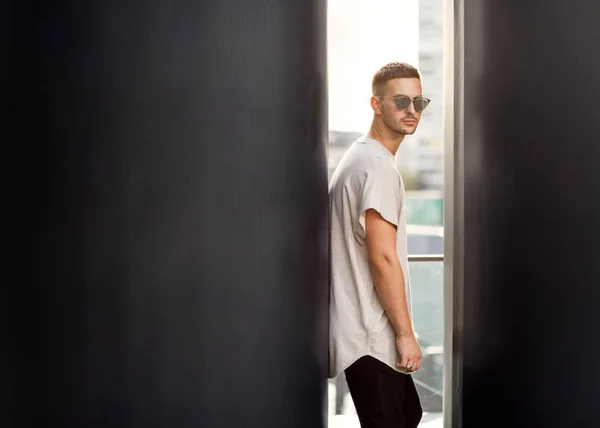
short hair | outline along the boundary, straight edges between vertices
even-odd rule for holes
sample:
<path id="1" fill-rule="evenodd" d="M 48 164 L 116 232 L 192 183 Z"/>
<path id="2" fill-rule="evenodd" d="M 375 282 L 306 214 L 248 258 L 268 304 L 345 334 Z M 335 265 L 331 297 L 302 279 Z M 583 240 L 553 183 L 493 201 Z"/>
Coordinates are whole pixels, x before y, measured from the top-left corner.
<path id="1" fill-rule="evenodd" d="M 378 70 L 375 74 L 372 81 L 372 94 L 375 95 L 381 94 L 388 81 L 398 78 L 416 78 L 421 80 L 421 75 L 418 69 L 406 63 L 397 62 L 393 62 L 387 64 Z"/>

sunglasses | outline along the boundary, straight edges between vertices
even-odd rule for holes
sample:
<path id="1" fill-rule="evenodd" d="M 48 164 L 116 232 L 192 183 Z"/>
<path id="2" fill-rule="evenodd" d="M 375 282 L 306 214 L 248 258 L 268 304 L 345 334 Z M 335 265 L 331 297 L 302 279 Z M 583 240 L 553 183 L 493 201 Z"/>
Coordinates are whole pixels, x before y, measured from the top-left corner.
<path id="1" fill-rule="evenodd" d="M 405 95 L 394 95 L 396 96 L 386 97 L 380 96 L 380 98 L 393 98 L 398 109 L 399 110 L 404 110 L 408 108 L 412 102 L 414 106 L 415 112 L 422 112 L 429 104 L 431 100 L 422 96 L 418 96 L 413 99 Z"/>

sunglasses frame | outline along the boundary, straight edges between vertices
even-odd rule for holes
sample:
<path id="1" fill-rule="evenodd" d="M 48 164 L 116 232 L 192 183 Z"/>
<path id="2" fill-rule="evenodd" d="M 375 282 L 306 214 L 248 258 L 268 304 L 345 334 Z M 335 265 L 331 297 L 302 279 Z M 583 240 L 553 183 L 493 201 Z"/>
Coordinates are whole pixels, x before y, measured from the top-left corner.
<path id="1" fill-rule="evenodd" d="M 414 107 L 416 112 L 420 113 L 425 110 L 431 101 L 430 99 L 422 96 L 418 96 L 413 99 L 406 95 L 400 94 L 399 95 L 389 96 L 379 96 L 379 98 L 393 98 L 395 102 L 396 108 L 399 110 L 406 110 L 410 105 L 412 103 Z M 422 110 L 418 110 L 415 101 L 418 101 L 420 99 L 426 103 Z M 400 107 L 399 102 L 400 100 L 404 101 L 409 100 L 406 107 Z"/>

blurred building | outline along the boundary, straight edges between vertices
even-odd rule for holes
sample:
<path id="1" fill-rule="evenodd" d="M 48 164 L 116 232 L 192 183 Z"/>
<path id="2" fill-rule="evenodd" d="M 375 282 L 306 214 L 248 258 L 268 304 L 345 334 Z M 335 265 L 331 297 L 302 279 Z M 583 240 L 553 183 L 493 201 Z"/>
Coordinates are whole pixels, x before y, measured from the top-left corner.
<path id="1" fill-rule="evenodd" d="M 422 74 L 425 96 L 433 100 L 422 117 L 418 132 L 415 134 L 417 147 L 415 155 L 410 161 L 414 162 L 413 167 L 418 173 L 420 188 L 443 190 L 444 147 L 443 142 L 443 5 L 441 0 L 419 0 L 419 68 Z"/>

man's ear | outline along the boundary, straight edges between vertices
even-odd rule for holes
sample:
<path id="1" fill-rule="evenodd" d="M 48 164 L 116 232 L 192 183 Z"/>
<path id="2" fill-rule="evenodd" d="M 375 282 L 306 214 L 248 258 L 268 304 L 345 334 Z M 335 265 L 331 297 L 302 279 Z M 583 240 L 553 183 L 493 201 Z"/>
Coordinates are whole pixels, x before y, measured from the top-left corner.
<path id="1" fill-rule="evenodd" d="M 370 100 L 370 103 L 374 113 L 380 115 L 381 113 L 380 98 L 379 98 L 376 96 L 372 96 Z"/>

